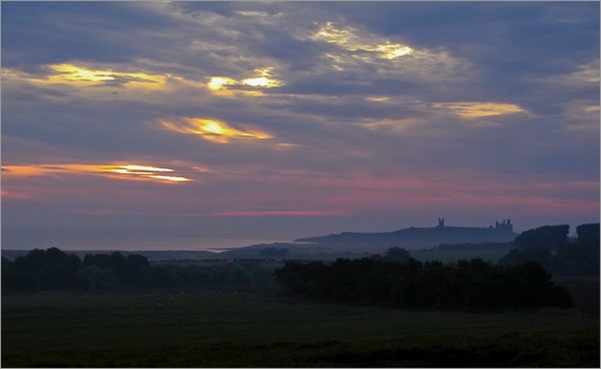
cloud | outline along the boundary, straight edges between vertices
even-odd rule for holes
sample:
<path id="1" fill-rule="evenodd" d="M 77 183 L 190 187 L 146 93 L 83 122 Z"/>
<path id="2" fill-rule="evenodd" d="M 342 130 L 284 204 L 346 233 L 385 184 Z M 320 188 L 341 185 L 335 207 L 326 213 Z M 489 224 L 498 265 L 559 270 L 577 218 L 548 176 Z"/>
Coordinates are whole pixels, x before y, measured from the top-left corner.
<path id="1" fill-rule="evenodd" d="M 169 175 L 175 170 L 168 168 L 164 168 L 144 165 L 132 164 L 45 164 L 43 165 L 7 165 L 2 167 L 6 174 L 4 175 L 9 181 L 14 178 L 40 177 L 47 176 L 53 177 L 63 174 L 87 174 L 104 176 L 109 178 L 131 180 L 148 180 L 166 183 L 174 183 L 191 181 L 187 177 Z"/>
<path id="2" fill-rule="evenodd" d="M 328 22 L 320 28 L 316 34 L 312 36 L 313 40 L 323 41 L 337 45 L 342 49 L 353 52 L 358 52 L 363 51 L 374 54 L 379 58 L 391 60 L 404 55 L 410 55 L 414 51 L 409 46 L 393 43 L 387 40 L 383 43 L 373 40 L 365 39 L 357 35 L 357 31 L 352 28 L 346 29 L 337 28 L 332 22 Z M 328 54 L 328 57 L 338 59 L 338 57 Z"/>
<path id="3" fill-rule="evenodd" d="M 528 113 L 526 111 L 515 104 L 488 102 L 457 102 L 453 103 L 435 103 L 431 105 L 437 108 L 444 108 L 449 110 L 460 117 L 470 119 L 491 116 L 520 113 Z"/>
<path id="4" fill-rule="evenodd" d="M 550 84 L 557 84 L 573 88 L 585 88 L 598 87 L 600 80 L 600 66 L 599 59 L 594 60 L 594 61 L 576 66 L 574 71 L 564 74 L 554 75 L 546 78 Z"/>
<path id="5" fill-rule="evenodd" d="M 1 190 L 1 195 L 3 200 L 23 200 L 30 199 L 33 197 L 30 195 L 16 192 Z"/>
<path id="6" fill-rule="evenodd" d="M 280 210 L 272 211 L 266 210 L 268 211 L 231 211 L 211 213 L 206 215 L 210 216 L 223 217 L 252 217 L 275 216 L 316 216 L 320 217 L 325 216 L 337 216 L 346 215 L 345 213 L 338 211 L 305 210 Z"/>
<path id="7" fill-rule="evenodd" d="M 149 97 L 148 93 L 171 93 L 174 89 L 185 87 L 202 90 L 206 88 L 203 83 L 187 80 L 176 75 L 168 74 L 152 74 L 142 71 L 123 71 L 113 70 L 111 66 L 103 65 L 87 66 L 83 63 L 74 62 L 76 64 L 70 63 L 44 65 L 41 73 L 33 74 L 11 68 L 2 68 L 3 78 L 10 87 L 19 88 L 23 85 L 31 85 L 62 92 L 64 97 L 75 95 L 79 97 L 83 94 L 90 98 L 108 100 L 120 100 L 125 99 L 152 102 L 153 98 Z"/>
<path id="8" fill-rule="evenodd" d="M 583 101 L 576 100 L 566 105 L 565 107 L 563 116 L 566 123 L 564 126 L 565 130 L 572 133 L 582 133 L 586 134 L 586 132 L 595 135 L 599 133 L 600 106 L 587 100 Z"/>
<path id="9" fill-rule="evenodd" d="M 261 89 L 268 89 L 280 86 L 284 84 L 282 81 L 271 78 L 271 71 L 275 68 L 271 67 L 264 68 L 259 68 L 254 71 L 257 76 L 252 78 L 245 78 L 240 80 L 236 80 L 229 77 L 219 76 L 211 77 L 209 82 L 207 83 L 207 87 L 215 94 L 227 96 L 232 96 L 234 92 L 244 95 L 251 96 L 263 96 Z M 248 90 L 249 86 L 252 90 Z"/>
<path id="10" fill-rule="evenodd" d="M 191 134 L 196 135 L 208 141 L 219 143 L 229 143 L 233 140 L 247 139 L 260 140 L 269 139 L 273 137 L 268 134 L 263 132 L 248 130 L 246 131 L 234 128 L 224 122 L 208 119 L 183 117 L 171 121 L 165 120 L 161 120 L 161 125 L 167 130 L 183 134 Z"/>
<path id="11" fill-rule="evenodd" d="M 80 224 L 72 211 L 85 210 L 107 219 L 125 214 L 157 214 L 137 221 L 142 229 L 163 214 L 188 214 L 185 233 L 200 227 L 191 214 L 241 214 L 226 217 L 249 235 L 253 214 L 272 214 L 269 226 L 251 225 L 266 232 L 296 232 L 288 213 L 318 219 L 309 229 L 330 231 L 325 226 L 368 229 L 402 221 L 426 222 L 450 211 L 476 222 L 491 211 L 531 219 L 550 219 L 555 208 L 575 219 L 598 218 L 599 134 L 599 3 L 385 3 L 207 2 L 76 3 L 3 3 L 2 128 L 4 191 L 32 196 L 6 205 L 14 224 L 37 216 L 42 224 L 49 214 L 63 214 L 52 222 Z M 207 232 L 224 229 L 221 217 L 203 216 Z M 312 217 L 312 211 L 333 215 Z"/>

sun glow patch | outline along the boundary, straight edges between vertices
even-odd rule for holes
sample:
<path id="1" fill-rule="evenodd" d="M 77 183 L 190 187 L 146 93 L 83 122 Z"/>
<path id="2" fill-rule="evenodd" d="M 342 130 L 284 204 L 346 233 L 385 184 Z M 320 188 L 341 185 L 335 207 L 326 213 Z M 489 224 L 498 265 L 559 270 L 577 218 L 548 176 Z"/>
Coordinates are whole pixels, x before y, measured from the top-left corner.
<path id="1" fill-rule="evenodd" d="M 244 139 L 259 140 L 272 138 L 271 134 L 254 130 L 243 130 L 234 128 L 223 122 L 210 119 L 184 117 L 174 120 L 169 121 L 165 120 L 160 121 L 161 125 L 167 130 L 183 134 L 192 134 L 197 135 L 201 138 L 210 141 L 218 143 L 230 143 L 232 139 Z"/>
<path id="2" fill-rule="evenodd" d="M 189 181 L 189 179 L 184 177 L 171 176 L 159 175 L 148 175 L 148 177 L 156 179 L 169 181 L 172 182 L 184 182 Z"/>
<path id="3" fill-rule="evenodd" d="M 47 74 L 42 76 L 32 74 L 9 68 L 2 68 L 2 76 L 8 80 L 12 80 L 45 86 L 66 86 L 78 88 L 96 87 L 111 86 L 109 87 L 119 86 L 126 89 L 143 90 L 148 90 L 152 91 L 165 89 L 169 77 L 180 80 L 181 78 L 168 75 L 162 75 L 150 74 L 142 72 L 130 72 L 114 71 L 110 69 L 94 69 L 74 64 L 64 63 L 46 65 Z"/>
<path id="4" fill-rule="evenodd" d="M 411 54 L 414 51 L 410 47 L 397 44 L 391 44 L 387 42 L 386 44 L 375 47 L 375 51 L 378 51 L 382 53 L 382 57 L 388 59 L 393 59 L 402 56 Z"/>
<path id="5" fill-rule="evenodd" d="M 215 91 L 223 89 L 225 85 L 234 85 L 238 83 L 234 80 L 230 78 L 226 77 L 211 77 L 210 81 L 206 84 L 211 90 L 215 90 Z"/>
<path id="6" fill-rule="evenodd" d="M 487 102 L 458 102 L 454 103 L 439 103 L 433 104 L 434 107 L 439 108 L 445 108 L 457 115 L 463 118 L 476 118 L 488 116 L 493 116 L 518 113 L 528 113 L 525 110 L 514 104 Z"/>
<path id="7" fill-rule="evenodd" d="M 237 80 L 229 77 L 221 76 L 216 76 L 212 77 L 207 84 L 207 86 L 211 91 L 225 95 L 234 93 L 232 92 L 240 93 L 245 95 L 258 96 L 263 94 L 259 91 L 250 91 L 239 89 L 242 87 L 247 86 L 255 88 L 262 88 L 267 89 L 281 86 L 283 82 L 271 77 L 271 71 L 275 68 L 271 67 L 264 68 L 260 68 L 253 70 L 258 77 L 248 78 Z"/>
<path id="8" fill-rule="evenodd" d="M 123 174 L 135 175 L 145 177 L 172 182 L 182 182 L 189 181 L 189 179 L 184 177 L 176 176 L 171 176 L 160 174 L 155 173 L 175 172 L 173 169 L 148 166 L 134 165 L 122 165 L 112 169 L 108 169 L 108 171 Z"/>
<path id="9" fill-rule="evenodd" d="M 5 166 L 1 167 L 6 170 L 3 175 L 6 179 L 15 178 L 23 178 L 39 176 L 55 176 L 63 174 L 84 174 L 99 175 L 116 179 L 143 180 L 149 180 L 161 182 L 186 182 L 191 180 L 185 177 L 164 175 L 163 173 L 174 173 L 173 169 L 132 164 L 107 164 L 99 165 L 77 164 L 43 164 L 41 165 L 13 165 Z"/>
<path id="10" fill-rule="evenodd" d="M 265 77 L 257 77 L 259 78 L 254 78 L 246 79 L 242 80 L 242 84 L 245 85 L 249 85 L 255 87 L 263 87 L 268 88 L 275 87 L 279 86 L 279 82 Z"/>
<path id="11" fill-rule="evenodd" d="M 361 36 L 354 28 L 344 29 L 336 28 L 332 22 L 327 22 L 312 38 L 315 40 L 320 40 L 338 45 L 342 49 L 353 52 L 360 51 L 374 52 L 376 57 L 390 60 L 413 53 L 413 49 L 406 45 L 394 44 L 387 40 L 383 44 L 374 37 Z M 368 56 L 355 55 L 359 58 L 367 61 L 372 57 Z M 333 58 L 332 54 L 327 54 L 328 57 Z"/>
<path id="12" fill-rule="evenodd" d="M 389 100 L 391 98 L 389 97 L 381 97 L 369 96 L 365 98 L 365 99 L 369 101 L 380 102 L 385 102 Z"/>
<path id="13" fill-rule="evenodd" d="M 47 79 L 48 83 L 57 84 L 64 83 L 62 84 L 76 85 L 80 86 L 102 84 L 111 81 L 120 81 L 125 87 L 131 87 L 149 89 L 154 89 L 163 87 L 166 82 L 166 76 L 162 75 L 153 75 L 141 72 L 118 72 L 110 70 L 94 70 L 81 66 L 70 64 L 54 64 L 47 67 L 55 73 L 48 76 Z"/>

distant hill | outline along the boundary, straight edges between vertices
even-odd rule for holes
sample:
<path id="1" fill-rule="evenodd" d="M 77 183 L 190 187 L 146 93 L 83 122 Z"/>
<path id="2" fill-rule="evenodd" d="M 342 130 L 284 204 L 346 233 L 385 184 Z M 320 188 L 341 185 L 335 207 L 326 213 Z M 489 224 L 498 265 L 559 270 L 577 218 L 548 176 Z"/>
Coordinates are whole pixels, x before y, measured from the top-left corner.
<path id="1" fill-rule="evenodd" d="M 325 236 L 302 238 L 290 243 L 280 243 L 260 244 L 224 249 L 220 252 L 179 250 L 171 251 L 125 251 L 115 250 L 125 255 L 134 253 L 143 255 L 153 262 L 179 261 L 257 259 L 330 259 L 340 257 L 361 257 L 371 254 L 385 253 L 390 247 L 398 247 L 412 251 L 428 249 L 442 245 L 448 249 L 451 245 L 464 244 L 454 249 L 462 248 L 494 248 L 495 246 L 471 245 L 475 244 L 512 242 L 519 234 L 513 232 L 513 226 L 509 220 L 496 224 L 487 228 L 481 227 L 457 227 L 444 225 L 444 219 L 440 219 L 437 227 L 418 228 L 412 227 L 391 232 L 369 233 L 347 232 Z M 30 250 L 6 250 L 2 249 L 2 256 L 12 260 L 19 256 L 25 256 Z M 75 254 L 82 258 L 87 254 L 98 254 L 109 253 L 114 250 L 79 250 L 67 252 Z"/>
<path id="2" fill-rule="evenodd" d="M 444 226 L 444 220 L 439 220 L 439 225 L 435 227 L 418 228 L 412 227 L 391 232 L 367 233 L 347 232 L 325 236 L 302 238 L 294 241 L 314 243 L 325 246 L 344 245 L 352 249 L 401 247 L 410 250 L 416 250 L 446 244 L 496 242 L 501 243 L 513 241 L 519 234 L 513 232 L 513 228 L 509 220 L 500 224 L 486 228 L 476 227 L 462 227 Z"/>
<path id="3" fill-rule="evenodd" d="M 218 253 L 207 251 L 170 250 L 129 251 L 123 250 L 62 250 L 69 254 L 74 254 L 83 259 L 86 254 L 109 254 L 113 252 L 118 252 L 126 256 L 130 254 L 139 254 L 145 256 L 151 261 L 188 260 L 195 260 L 214 259 L 218 258 Z M 5 250 L 1 250 L 2 257 L 5 257 L 10 260 L 13 260 L 21 256 L 25 256 L 32 250 Z"/>

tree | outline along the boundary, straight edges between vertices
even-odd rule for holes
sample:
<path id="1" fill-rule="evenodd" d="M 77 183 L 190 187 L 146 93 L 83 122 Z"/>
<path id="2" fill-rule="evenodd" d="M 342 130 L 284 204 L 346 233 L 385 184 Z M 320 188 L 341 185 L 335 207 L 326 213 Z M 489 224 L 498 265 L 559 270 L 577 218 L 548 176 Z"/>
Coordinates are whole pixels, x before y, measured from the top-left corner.
<path id="1" fill-rule="evenodd" d="M 551 276 L 538 264 L 534 262 L 523 263 L 513 266 L 496 266 L 481 259 L 459 262 L 455 265 L 445 265 L 437 261 L 422 263 L 411 259 L 405 264 L 369 258 L 351 260 L 347 259 L 337 259 L 334 263 L 325 264 L 318 262 L 303 264 L 295 262 L 287 262 L 283 268 L 276 269 L 274 273 L 285 289 L 290 293 L 320 301 L 351 303 L 364 303 L 402 307 L 463 307 L 473 309 L 506 307 L 513 308 L 538 308 L 545 305 L 566 307 L 570 304 L 568 291 L 555 286 L 551 280 Z"/>
<path id="2" fill-rule="evenodd" d="M 403 263 L 408 263 L 411 258 L 409 253 L 404 249 L 397 247 L 393 247 L 388 249 L 384 257 L 388 260 Z"/>
<path id="3" fill-rule="evenodd" d="M 1 272 L 2 280 L 1 278 L 2 286 L 2 294 L 16 291 L 21 290 L 33 289 L 35 287 L 35 283 L 33 279 L 29 276 L 18 269 L 14 262 L 5 257 L 2 257 Z"/>
<path id="4" fill-rule="evenodd" d="M 556 249 L 558 245 L 563 244 L 567 242 L 567 236 L 569 232 L 569 225 L 559 225 L 555 226 L 545 226 L 523 232 L 514 241 L 516 246 L 521 249 L 541 248 Z"/>
<path id="5" fill-rule="evenodd" d="M 546 269 L 550 271 L 554 262 L 553 255 L 549 249 L 541 247 L 536 247 L 524 250 L 517 249 L 513 249 L 505 256 L 498 260 L 498 264 L 503 266 L 514 265 L 530 261 L 533 261 L 541 265 Z"/>
<path id="6" fill-rule="evenodd" d="M 90 265 L 80 269 L 77 273 L 77 277 L 82 283 L 85 289 L 91 291 L 103 291 L 116 290 L 120 288 L 120 285 L 114 273 L 111 269 L 103 269 L 95 265 Z"/>
<path id="7" fill-rule="evenodd" d="M 150 264 L 148 260 L 145 256 L 138 254 L 129 254 L 127 257 L 127 263 L 129 270 L 133 270 L 144 267 L 148 267 Z"/>
<path id="8" fill-rule="evenodd" d="M 18 272 L 36 288 L 45 289 L 69 289 L 77 286 L 77 281 L 75 274 L 81 265 L 81 261 L 77 255 L 71 254 L 67 254 L 57 248 L 50 248 L 45 251 L 37 249 L 30 251 L 26 256 L 22 256 L 15 259 L 15 266 Z"/>
<path id="9" fill-rule="evenodd" d="M 591 238 L 599 240 L 600 236 L 600 223 L 594 223 L 590 224 L 583 224 L 578 226 L 577 229 L 578 241 L 584 241 Z"/>

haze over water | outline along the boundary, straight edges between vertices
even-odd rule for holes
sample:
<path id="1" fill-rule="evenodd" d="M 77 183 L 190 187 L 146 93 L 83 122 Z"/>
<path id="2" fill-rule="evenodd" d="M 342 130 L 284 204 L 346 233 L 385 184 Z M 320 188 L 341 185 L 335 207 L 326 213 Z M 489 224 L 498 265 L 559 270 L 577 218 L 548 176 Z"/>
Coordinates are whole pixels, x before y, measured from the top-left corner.
<path id="1" fill-rule="evenodd" d="M 266 240 L 244 239 L 176 239 L 172 241 L 167 240 L 159 241 L 135 241 L 115 243 L 114 247 L 103 244 L 84 243 L 76 244 L 47 245 L 49 247 L 53 246 L 65 250 L 104 250 L 109 249 L 113 250 L 134 251 L 160 251 L 164 250 L 201 251 L 222 252 L 228 249 L 261 244 L 269 244 L 279 242 L 292 242 L 289 240 Z"/>

